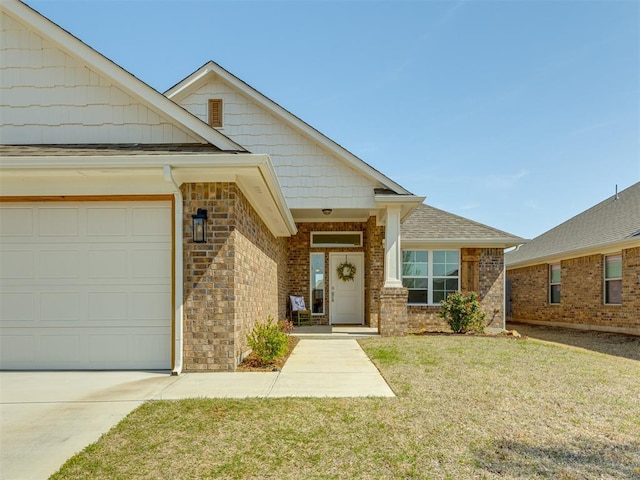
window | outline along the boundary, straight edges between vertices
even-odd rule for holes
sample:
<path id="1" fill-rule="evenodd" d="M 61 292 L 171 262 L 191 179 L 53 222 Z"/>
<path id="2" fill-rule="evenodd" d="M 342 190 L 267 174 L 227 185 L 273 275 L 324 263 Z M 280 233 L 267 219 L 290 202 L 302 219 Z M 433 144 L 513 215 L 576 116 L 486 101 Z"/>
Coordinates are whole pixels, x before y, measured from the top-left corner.
<path id="1" fill-rule="evenodd" d="M 608 304 L 622 304 L 622 256 L 618 253 L 617 255 L 605 256 L 604 277 L 605 303 Z"/>
<path id="2" fill-rule="evenodd" d="M 362 232 L 311 232 L 311 247 L 362 247 Z"/>
<path id="3" fill-rule="evenodd" d="M 408 304 L 440 304 L 451 293 L 459 290 L 459 251 L 455 250 L 439 251 L 414 250 L 402 252 L 402 268 L 403 284 L 409 291 Z"/>
<path id="4" fill-rule="evenodd" d="M 549 304 L 560 304 L 561 300 L 561 265 L 559 264 L 549 265 Z"/>
<path id="5" fill-rule="evenodd" d="M 325 260 L 324 253 L 312 253 L 310 265 L 311 269 L 310 282 L 310 287 L 311 309 L 313 314 L 324 314 L 324 304 L 325 290 L 324 273 L 325 267 L 324 262 Z"/>
<path id="6" fill-rule="evenodd" d="M 209 99 L 208 104 L 208 122 L 211 127 L 220 128 L 223 126 L 222 103 L 222 99 Z"/>

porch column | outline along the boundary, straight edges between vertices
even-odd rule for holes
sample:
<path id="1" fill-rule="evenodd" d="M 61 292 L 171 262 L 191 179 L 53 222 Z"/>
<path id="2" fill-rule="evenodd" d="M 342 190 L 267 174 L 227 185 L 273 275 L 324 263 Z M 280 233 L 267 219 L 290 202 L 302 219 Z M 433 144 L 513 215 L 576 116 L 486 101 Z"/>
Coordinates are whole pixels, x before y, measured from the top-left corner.
<path id="1" fill-rule="evenodd" d="M 385 279 L 384 288 L 402 288 L 402 266 L 400 237 L 401 215 L 401 205 L 390 205 L 386 207 L 385 249 Z"/>

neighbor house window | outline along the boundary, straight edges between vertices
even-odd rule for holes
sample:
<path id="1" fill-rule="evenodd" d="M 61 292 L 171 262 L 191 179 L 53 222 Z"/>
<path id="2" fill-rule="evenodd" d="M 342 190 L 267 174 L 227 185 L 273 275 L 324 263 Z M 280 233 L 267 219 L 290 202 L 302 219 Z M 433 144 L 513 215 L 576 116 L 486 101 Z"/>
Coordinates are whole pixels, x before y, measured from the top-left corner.
<path id="1" fill-rule="evenodd" d="M 421 250 L 407 250 L 402 253 L 403 262 L 402 266 L 403 286 L 409 290 L 408 304 L 440 304 L 449 294 L 459 290 L 459 250 L 439 250 L 435 251 Z"/>
<path id="2" fill-rule="evenodd" d="M 622 304 L 622 256 L 619 254 L 615 255 L 605 256 L 604 277 L 605 303 L 608 304 Z"/>
<path id="3" fill-rule="evenodd" d="M 561 300 L 561 265 L 559 264 L 549 265 L 549 304 L 559 304 Z"/>
<path id="4" fill-rule="evenodd" d="M 311 256 L 310 266 L 311 270 L 310 281 L 310 290 L 311 308 L 312 314 L 324 314 L 324 299 L 325 295 L 324 266 L 325 258 L 324 253 L 312 253 Z"/>
<path id="5" fill-rule="evenodd" d="M 220 128 L 224 125 L 223 124 L 222 99 L 209 99 L 208 104 L 208 122 L 211 127 Z"/>

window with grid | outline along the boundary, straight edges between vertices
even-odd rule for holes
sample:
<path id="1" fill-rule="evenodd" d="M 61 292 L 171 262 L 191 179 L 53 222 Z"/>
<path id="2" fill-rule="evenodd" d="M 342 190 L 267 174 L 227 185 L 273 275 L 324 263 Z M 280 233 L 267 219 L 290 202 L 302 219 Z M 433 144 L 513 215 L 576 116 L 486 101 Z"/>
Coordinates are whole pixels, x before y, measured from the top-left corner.
<path id="1" fill-rule="evenodd" d="M 549 265 L 549 304 L 560 304 L 561 300 L 561 265 L 559 264 Z"/>
<path id="2" fill-rule="evenodd" d="M 408 304 L 436 305 L 441 303 L 449 294 L 459 290 L 459 251 L 455 250 L 438 251 L 420 250 L 403 250 L 402 278 L 403 284 L 409 291 Z"/>
<path id="3" fill-rule="evenodd" d="M 615 255 L 605 256 L 604 277 L 605 303 L 615 305 L 622 304 L 622 255 L 620 254 Z"/>

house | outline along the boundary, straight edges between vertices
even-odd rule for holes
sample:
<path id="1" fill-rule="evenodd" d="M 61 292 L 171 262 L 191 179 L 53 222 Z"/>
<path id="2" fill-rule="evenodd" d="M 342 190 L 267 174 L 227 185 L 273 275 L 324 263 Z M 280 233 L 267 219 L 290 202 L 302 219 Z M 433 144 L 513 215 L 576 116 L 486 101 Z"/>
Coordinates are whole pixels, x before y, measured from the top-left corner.
<path id="1" fill-rule="evenodd" d="M 519 322 L 640 335 L 640 182 L 612 196 L 516 249 L 506 254 L 507 276 L 511 286 L 512 320 Z"/>
<path id="2" fill-rule="evenodd" d="M 246 336 L 260 318 L 286 318 L 290 293 L 306 297 L 315 324 L 362 324 L 377 327 L 381 335 L 400 335 L 437 324 L 433 315 L 443 294 L 458 288 L 478 288 L 494 326 L 504 326 L 504 247 L 522 243 L 522 239 L 422 205 L 425 198 L 407 190 L 213 62 L 209 62 L 162 95 L 19 0 L 1 2 L 0 126 L 0 369 L 164 369 L 174 371 L 233 371 L 248 351 Z"/>

